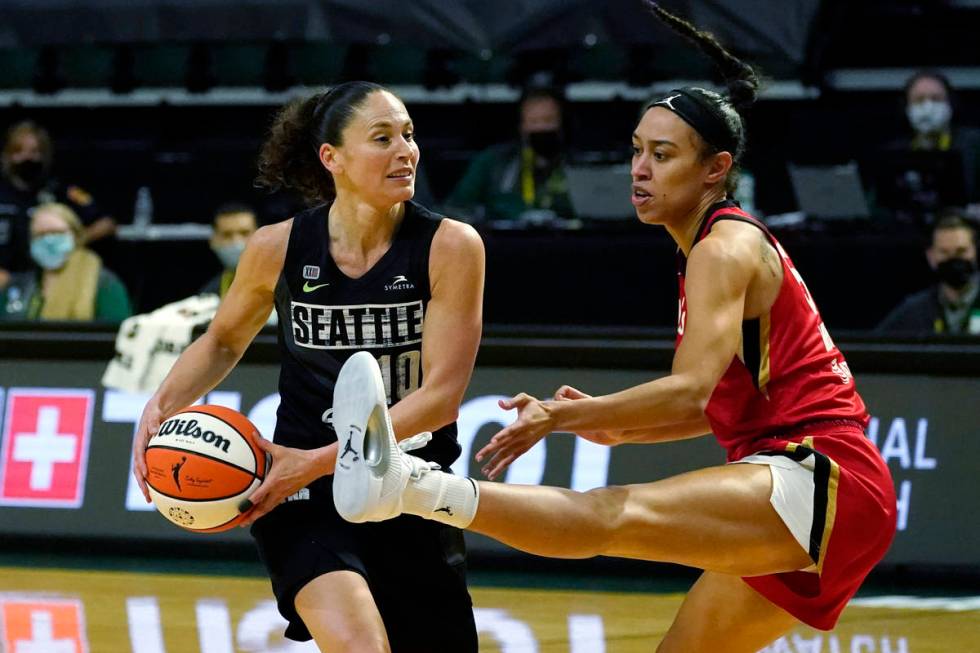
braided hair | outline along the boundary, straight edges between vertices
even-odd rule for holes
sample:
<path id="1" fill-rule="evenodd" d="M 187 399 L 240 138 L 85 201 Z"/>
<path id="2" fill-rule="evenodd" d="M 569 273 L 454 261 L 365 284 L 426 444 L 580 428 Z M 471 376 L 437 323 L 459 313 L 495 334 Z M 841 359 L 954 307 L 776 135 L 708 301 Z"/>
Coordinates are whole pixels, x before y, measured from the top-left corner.
<path id="1" fill-rule="evenodd" d="M 704 143 L 701 153 L 702 160 L 721 151 L 729 151 L 733 158 L 733 165 L 726 181 L 726 192 L 733 193 L 737 185 L 738 167 L 746 147 L 746 139 L 743 114 L 756 100 L 759 86 L 759 78 L 753 68 L 727 51 L 712 34 L 699 29 L 687 21 L 669 12 L 652 0 L 643 0 L 644 4 L 658 19 L 675 32 L 691 41 L 712 60 L 722 75 L 726 89 L 725 95 L 698 87 L 688 87 L 672 90 L 668 96 L 655 98 L 644 106 L 644 112 L 654 106 L 665 106 L 676 113 L 696 130 Z M 670 94 L 681 94 L 680 103 L 670 103 Z"/>

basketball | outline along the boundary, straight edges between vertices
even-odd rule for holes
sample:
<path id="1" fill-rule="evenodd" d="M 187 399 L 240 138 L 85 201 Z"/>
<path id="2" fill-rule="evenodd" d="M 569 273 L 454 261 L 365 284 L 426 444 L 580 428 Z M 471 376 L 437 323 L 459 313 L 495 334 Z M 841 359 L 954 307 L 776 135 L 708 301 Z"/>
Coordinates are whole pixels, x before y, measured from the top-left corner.
<path id="1" fill-rule="evenodd" d="M 265 476 L 269 461 L 257 442 L 261 435 L 255 426 L 242 414 L 221 406 L 204 405 L 185 408 L 161 423 L 159 431 L 150 439 L 146 450 L 147 480 L 153 502 L 161 514 L 176 525 L 193 532 L 218 532 L 233 528 L 242 520 L 237 506 L 260 485 Z"/>

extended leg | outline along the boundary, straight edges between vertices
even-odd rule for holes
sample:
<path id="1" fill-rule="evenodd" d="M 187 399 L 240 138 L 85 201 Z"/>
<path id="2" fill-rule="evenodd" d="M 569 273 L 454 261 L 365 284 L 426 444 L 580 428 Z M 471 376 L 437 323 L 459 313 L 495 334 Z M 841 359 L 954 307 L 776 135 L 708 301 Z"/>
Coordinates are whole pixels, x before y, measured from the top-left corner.
<path id="1" fill-rule="evenodd" d="M 696 471 L 648 484 L 601 488 L 583 493 L 552 487 L 518 486 L 481 482 L 478 510 L 469 528 L 527 552 L 553 557 L 578 558 L 605 555 L 677 563 L 736 575 L 751 575 L 801 569 L 813 563 L 769 503 L 772 482 L 769 468 L 757 465 L 730 465 Z"/>

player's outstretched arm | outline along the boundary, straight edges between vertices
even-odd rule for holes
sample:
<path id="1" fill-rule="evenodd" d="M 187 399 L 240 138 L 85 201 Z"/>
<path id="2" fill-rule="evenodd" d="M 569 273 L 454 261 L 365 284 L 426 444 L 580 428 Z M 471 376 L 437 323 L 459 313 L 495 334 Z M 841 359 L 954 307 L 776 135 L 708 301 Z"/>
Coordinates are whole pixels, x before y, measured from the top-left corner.
<path id="1" fill-rule="evenodd" d="M 238 265 L 234 280 L 207 331 L 183 352 L 161 385 L 145 406 L 134 442 L 134 474 L 146 500 L 151 500 L 145 483 L 146 469 L 144 455 L 147 442 L 158 430 L 161 422 L 169 415 L 192 403 L 221 382 L 239 360 L 248 346 L 265 323 L 272 309 L 274 289 L 282 268 L 291 221 L 261 228 L 251 237 Z"/>
<path id="2" fill-rule="evenodd" d="M 477 455 L 477 460 L 488 460 L 483 472 L 491 479 L 496 478 L 516 459 L 542 438 L 555 431 L 572 432 L 606 431 L 610 432 L 645 431 L 652 441 L 665 441 L 673 425 L 686 424 L 699 431 L 710 395 L 739 350 L 745 301 L 749 285 L 759 269 L 757 237 L 718 237 L 713 233 L 692 249 L 688 260 L 686 279 L 687 313 L 684 337 L 676 353 L 670 375 L 614 394 L 571 401 L 543 401 L 522 393 L 501 403 L 501 408 L 518 410 L 517 421 L 499 432 Z M 688 428 L 686 437 L 694 436 Z"/>
<path id="3" fill-rule="evenodd" d="M 595 443 L 611 446 L 628 443 L 650 443 L 671 441 L 702 436 L 710 432 L 710 426 L 706 417 L 702 416 L 689 421 L 655 427 L 623 430 L 612 430 L 579 431 L 574 434 Z M 592 396 L 568 385 L 563 385 L 555 392 L 554 401 L 565 401 L 587 399 Z"/>

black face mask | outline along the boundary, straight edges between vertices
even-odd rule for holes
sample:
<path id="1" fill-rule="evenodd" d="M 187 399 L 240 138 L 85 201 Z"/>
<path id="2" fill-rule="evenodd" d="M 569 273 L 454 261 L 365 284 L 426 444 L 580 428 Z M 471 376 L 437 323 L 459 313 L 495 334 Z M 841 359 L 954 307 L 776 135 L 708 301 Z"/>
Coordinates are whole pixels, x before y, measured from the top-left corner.
<path id="1" fill-rule="evenodd" d="M 42 161 L 31 159 L 13 163 L 10 167 L 12 175 L 18 178 L 28 185 L 34 187 L 39 185 L 43 181 L 44 171 L 44 165 Z"/>
<path id="2" fill-rule="evenodd" d="M 528 133 L 526 137 L 528 145 L 540 156 L 549 159 L 554 159 L 558 157 L 561 151 L 562 145 L 562 139 L 560 131 L 555 130 L 553 131 L 541 131 Z"/>
<path id="3" fill-rule="evenodd" d="M 940 281 L 953 289 L 958 290 L 966 286 L 970 281 L 972 277 L 977 270 L 977 265 L 975 261 L 963 258 L 950 258 L 938 264 L 936 270 L 937 275 Z"/>

